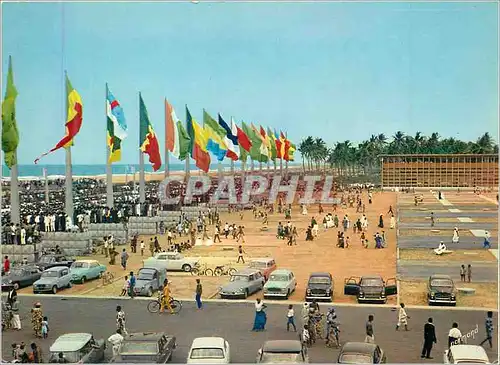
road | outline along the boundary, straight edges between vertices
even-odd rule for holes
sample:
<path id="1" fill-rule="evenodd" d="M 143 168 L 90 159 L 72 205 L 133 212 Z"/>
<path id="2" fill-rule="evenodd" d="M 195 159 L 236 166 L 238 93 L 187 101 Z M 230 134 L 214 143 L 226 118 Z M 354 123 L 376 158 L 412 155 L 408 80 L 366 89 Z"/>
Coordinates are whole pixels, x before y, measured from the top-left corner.
<path id="1" fill-rule="evenodd" d="M 413 248 L 411 249 L 424 248 L 433 249 L 437 248 L 440 242 L 442 241 L 449 246 L 449 248 L 462 250 L 463 249 L 469 250 L 470 249 L 483 249 L 483 244 L 484 238 L 480 237 L 462 236 L 458 245 L 451 242 L 451 237 L 429 236 L 398 236 L 398 247 L 402 249 L 405 248 Z M 496 237 L 490 237 L 491 249 L 496 249 L 498 246 Z"/>
<path id="2" fill-rule="evenodd" d="M 223 336 L 230 344 L 232 361 L 236 363 L 253 363 L 259 348 L 266 340 L 277 339 L 297 339 L 297 333 L 287 332 L 285 328 L 287 311 L 286 304 L 270 304 L 267 310 L 268 320 L 266 331 L 261 333 L 250 332 L 253 321 L 254 310 L 253 303 L 206 303 L 204 309 L 200 311 L 194 310 L 194 303 L 185 303 L 181 312 L 177 316 L 152 314 L 146 311 L 147 301 L 132 299 L 119 300 L 115 299 L 63 298 L 44 296 L 35 298 L 41 302 L 44 313 L 49 318 L 50 330 L 49 339 L 37 342 L 41 344 L 43 352 L 47 356 L 50 345 L 59 335 L 69 332 L 92 332 L 96 338 L 107 338 L 115 331 L 115 305 L 122 305 L 127 315 L 127 325 L 129 332 L 140 331 L 164 331 L 177 337 L 178 347 L 173 357 L 173 363 L 185 363 L 190 344 L 194 338 L 201 336 Z M 447 342 L 447 334 L 452 322 L 457 321 L 463 334 L 478 328 L 479 334 L 473 339 L 468 340 L 470 344 L 478 344 L 484 336 L 484 323 L 485 313 L 481 311 L 448 310 L 434 309 L 409 309 L 408 314 L 411 318 L 409 322 L 410 331 L 394 332 L 398 314 L 389 307 L 366 306 L 358 307 L 336 307 L 341 330 L 341 341 L 364 341 L 364 324 L 369 314 L 374 314 L 374 329 L 376 341 L 387 353 L 389 363 L 419 363 L 423 335 L 422 328 L 428 317 L 433 317 L 438 338 L 438 342 L 433 351 L 436 362 L 440 362 Z M 2 334 L 3 356 L 10 360 L 10 343 L 23 341 L 28 344 L 34 339 L 28 320 L 24 320 L 24 329 L 18 332 L 8 331 Z M 327 348 L 321 344 L 316 344 L 310 351 L 310 361 L 320 363 L 335 362 L 339 350 Z M 20 297 L 24 315 L 35 300 L 33 297 Z M 490 359 L 496 359 L 498 350 L 495 338 L 494 350 L 487 349 Z M 300 304 L 295 305 L 296 317 L 300 318 Z"/>
<path id="3" fill-rule="evenodd" d="M 425 203 L 415 207 L 413 204 L 399 204 L 398 207 L 399 210 L 409 210 L 422 211 L 426 209 L 428 211 L 436 211 L 452 209 L 458 209 L 465 212 L 470 211 L 498 211 L 498 205 L 490 204 L 487 203 L 483 204 L 472 203 L 467 205 L 461 204 L 445 205 L 438 203 L 425 204 Z"/>
<path id="4" fill-rule="evenodd" d="M 459 212 L 459 213 L 447 211 L 440 211 L 434 212 L 434 216 L 436 219 L 443 218 L 454 218 L 463 217 L 476 218 L 480 221 L 481 218 L 493 218 L 498 217 L 498 212 L 494 211 L 482 211 L 484 212 L 477 211 Z M 430 217 L 430 211 L 403 210 L 400 210 L 399 215 L 400 218 L 409 218 Z"/>
<path id="5" fill-rule="evenodd" d="M 398 222 L 398 229 L 414 229 L 418 230 L 422 229 L 431 230 L 431 229 L 438 230 L 451 230 L 457 227 L 461 230 L 472 230 L 476 229 L 483 230 L 497 230 L 499 226 L 495 223 L 469 222 L 439 222 L 439 219 L 434 226 L 431 226 L 430 222 Z"/>
<path id="6" fill-rule="evenodd" d="M 428 279 L 429 275 L 436 274 L 449 275 L 455 280 L 460 281 L 460 262 L 438 263 L 431 263 L 427 261 L 416 261 L 418 260 L 405 261 L 399 260 L 397 271 L 401 278 L 405 280 L 411 278 L 417 279 L 423 278 Z M 479 262 L 464 262 L 464 264 L 471 264 L 472 268 L 472 282 L 498 282 L 498 264 L 494 262 L 493 263 Z"/>

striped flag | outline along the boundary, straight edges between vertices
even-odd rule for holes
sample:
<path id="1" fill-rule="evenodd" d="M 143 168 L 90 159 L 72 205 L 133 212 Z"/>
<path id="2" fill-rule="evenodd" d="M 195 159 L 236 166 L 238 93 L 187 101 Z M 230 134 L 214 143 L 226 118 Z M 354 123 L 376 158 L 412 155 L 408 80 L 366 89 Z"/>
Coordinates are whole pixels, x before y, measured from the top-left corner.
<path id="1" fill-rule="evenodd" d="M 226 156 L 232 160 L 236 162 L 239 158 L 239 152 L 238 139 L 237 135 L 238 133 L 236 125 L 233 118 L 231 116 L 231 129 L 219 114 L 219 123 L 226 133 L 225 139 L 224 139 L 227 149 Z"/>
<path id="2" fill-rule="evenodd" d="M 166 141 L 166 148 L 171 152 L 173 156 L 181 161 L 185 159 L 189 154 L 190 139 L 181 122 L 176 115 L 175 111 L 171 104 L 165 99 L 165 109 L 166 123 L 165 127 Z"/>
<path id="3" fill-rule="evenodd" d="M 127 126 L 122 107 L 113 95 L 106 84 L 106 90 L 107 98 L 106 96 L 107 116 L 107 143 L 110 153 L 108 163 L 117 162 L 121 160 L 121 143 L 127 136 Z"/>

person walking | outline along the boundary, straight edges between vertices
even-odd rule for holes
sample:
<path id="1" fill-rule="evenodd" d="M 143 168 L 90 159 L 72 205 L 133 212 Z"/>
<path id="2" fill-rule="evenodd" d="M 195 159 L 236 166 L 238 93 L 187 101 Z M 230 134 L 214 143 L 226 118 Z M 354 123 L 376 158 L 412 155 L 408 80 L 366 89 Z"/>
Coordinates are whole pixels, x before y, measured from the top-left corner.
<path id="1" fill-rule="evenodd" d="M 493 312 L 488 310 L 487 315 L 485 322 L 486 335 L 487 337 L 480 343 L 480 347 L 481 346 L 486 342 L 488 341 L 490 348 L 493 348 L 493 344 L 492 337 L 494 328 L 493 319 Z"/>
<path id="2" fill-rule="evenodd" d="M 123 336 L 127 336 L 127 331 L 125 325 L 126 325 L 126 321 L 125 312 L 123 311 L 121 306 L 117 306 L 116 309 L 116 319 L 117 329 L 117 333 L 119 333 Z"/>
<path id="3" fill-rule="evenodd" d="M 40 302 L 37 302 L 31 310 L 31 319 L 33 330 L 35 334 L 35 336 L 39 338 L 43 336 L 42 335 L 41 333 L 42 327 L 43 315 Z"/>
<path id="4" fill-rule="evenodd" d="M 472 273 L 471 264 L 468 264 L 467 269 L 467 279 L 470 284 L 471 281 L 471 277 Z"/>
<path id="5" fill-rule="evenodd" d="M 404 303 L 400 303 L 400 307 L 398 315 L 398 322 L 396 326 L 396 331 L 398 331 L 400 326 L 403 325 L 404 325 L 405 329 L 405 331 L 408 331 L 407 320 L 409 317 L 406 312 Z"/>
<path id="6" fill-rule="evenodd" d="M 43 317 L 42 326 L 42 338 L 46 339 L 48 336 L 49 330 L 50 330 L 49 326 L 48 317 L 46 316 Z"/>
<path id="7" fill-rule="evenodd" d="M 169 309 L 170 314 L 174 314 L 174 312 L 171 306 L 171 296 L 170 287 L 169 283 L 167 279 L 165 279 L 163 285 L 162 301 L 160 307 L 160 309 L 159 314 L 164 313 L 165 308 Z"/>
<path id="8" fill-rule="evenodd" d="M 21 330 L 21 322 L 19 312 L 19 305 L 17 300 L 17 296 L 16 296 L 11 304 L 12 318 L 12 328 L 16 330 Z"/>
<path id="9" fill-rule="evenodd" d="M 368 318 L 368 320 L 365 325 L 366 331 L 365 341 L 363 342 L 370 343 L 375 343 L 374 331 L 373 324 L 374 317 L 373 315 L 369 315 Z"/>
<path id="10" fill-rule="evenodd" d="M 241 262 L 239 261 L 241 260 L 244 265 L 245 263 L 245 261 L 243 257 L 243 254 L 246 253 L 243 249 L 241 245 L 238 248 L 238 254 L 237 263 Z"/>
<path id="11" fill-rule="evenodd" d="M 5 256 L 4 258 L 3 267 L 3 271 L 4 275 L 8 275 L 10 271 L 10 261 L 8 256 Z"/>
<path id="12" fill-rule="evenodd" d="M 115 333 L 108 338 L 108 342 L 111 343 L 112 347 L 112 352 L 113 356 L 112 359 L 112 363 L 119 355 L 120 351 L 124 338 L 121 333 L 119 329 L 117 329 Z"/>
<path id="13" fill-rule="evenodd" d="M 141 256 L 145 255 L 144 254 L 145 245 L 144 240 L 141 240 L 140 244 L 140 248 Z"/>
<path id="14" fill-rule="evenodd" d="M 202 293 L 202 285 L 200 279 L 198 279 L 200 278 L 196 279 L 196 291 L 195 298 L 198 310 L 202 308 L 202 303 L 201 299 Z"/>
<path id="15" fill-rule="evenodd" d="M 465 282 L 466 280 L 466 270 L 465 265 L 462 264 L 460 268 L 460 277 L 462 282 Z"/>
<path id="16" fill-rule="evenodd" d="M 255 309 L 255 315 L 254 324 L 252 330 L 253 331 L 264 331 L 267 320 L 267 316 L 266 315 L 265 310 L 267 306 L 263 303 L 262 302 L 260 298 L 256 298 Z"/>
<path id="17" fill-rule="evenodd" d="M 295 323 L 295 319 L 293 306 L 291 303 L 288 307 L 287 318 L 287 333 L 290 329 L 290 326 L 292 326 L 295 332 L 297 331 Z"/>
<path id="18" fill-rule="evenodd" d="M 129 257 L 128 252 L 127 254 L 125 247 L 122 251 L 121 256 L 121 265 L 124 270 L 126 270 L 127 262 Z"/>
<path id="19" fill-rule="evenodd" d="M 452 325 L 452 327 L 449 332 L 448 337 L 448 347 L 450 348 L 451 346 L 460 344 L 462 336 L 461 332 L 458 327 L 458 323 L 454 322 Z"/>
<path id="20" fill-rule="evenodd" d="M 221 242 L 220 235 L 220 229 L 218 225 L 216 225 L 214 229 L 214 243 L 218 242 L 219 243 Z"/>
<path id="21" fill-rule="evenodd" d="M 429 317 L 431 318 L 428 318 L 428 322 L 424 325 L 424 344 L 422 349 L 421 358 L 433 359 L 430 355 L 431 355 L 431 351 L 433 346 L 433 344 L 437 343 L 437 340 L 435 331 L 435 327 L 433 323 L 433 318 Z"/>
<path id="22" fill-rule="evenodd" d="M 133 271 L 132 270 L 129 274 L 129 294 L 130 298 L 134 298 L 135 296 L 135 295 L 136 278 Z"/>

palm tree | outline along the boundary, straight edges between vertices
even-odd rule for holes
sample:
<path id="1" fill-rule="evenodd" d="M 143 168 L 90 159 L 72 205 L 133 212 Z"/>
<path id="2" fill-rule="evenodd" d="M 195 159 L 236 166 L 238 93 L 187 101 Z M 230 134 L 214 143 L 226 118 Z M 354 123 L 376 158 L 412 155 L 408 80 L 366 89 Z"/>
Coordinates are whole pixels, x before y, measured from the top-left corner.
<path id="1" fill-rule="evenodd" d="M 480 154 L 488 154 L 493 153 L 494 147 L 494 143 L 489 133 L 487 131 L 485 134 L 478 138 L 475 144 L 474 152 Z"/>

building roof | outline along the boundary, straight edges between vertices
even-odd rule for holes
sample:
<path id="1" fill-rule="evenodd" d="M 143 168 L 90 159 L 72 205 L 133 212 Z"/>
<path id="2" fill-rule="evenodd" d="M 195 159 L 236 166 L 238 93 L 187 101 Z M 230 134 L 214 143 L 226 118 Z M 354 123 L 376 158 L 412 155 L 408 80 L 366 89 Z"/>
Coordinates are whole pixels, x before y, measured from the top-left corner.
<path id="1" fill-rule="evenodd" d="M 192 344 L 192 348 L 224 348 L 225 342 L 224 338 L 220 337 L 198 337 L 193 340 Z"/>
<path id="2" fill-rule="evenodd" d="M 93 336 L 89 333 L 70 333 L 59 336 L 54 343 L 50 346 L 50 352 L 74 352 L 80 350 Z"/>
<path id="3" fill-rule="evenodd" d="M 489 359 L 483 347 L 475 345 L 455 345 L 450 347 L 451 352 L 455 361 L 458 360 L 472 360 L 468 363 L 480 362 L 478 363 L 484 362 L 489 363 Z"/>
<path id="4" fill-rule="evenodd" d="M 362 342 L 348 342 L 344 344 L 342 348 L 341 353 L 349 353 L 368 354 L 372 354 L 377 346 L 375 344 Z"/>
<path id="5" fill-rule="evenodd" d="M 297 340 L 273 340 L 271 341 L 267 341 L 262 348 L 263 352 L 268 352 L 272 353 L 274 352 L 278 353 L 295 352 L 300 352 L 302 349 L 302 344 Z"/>

